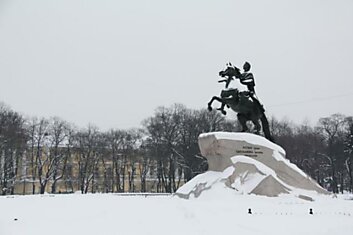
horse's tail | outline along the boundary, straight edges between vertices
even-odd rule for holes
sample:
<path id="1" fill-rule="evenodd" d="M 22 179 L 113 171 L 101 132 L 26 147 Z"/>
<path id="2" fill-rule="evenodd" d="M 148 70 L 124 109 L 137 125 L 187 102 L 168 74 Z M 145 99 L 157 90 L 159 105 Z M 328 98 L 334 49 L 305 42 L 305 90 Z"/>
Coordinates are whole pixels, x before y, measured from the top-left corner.
<path id="1" fill-rule="evenodd" d="M 262 128 L 266 139 L 267 139 L 273 142 L 274 142 L 274 140 L 270 132 L 269 124 L 266 116 L 264 112 L 262 116 L 261 114 L 261 118 Z"/>

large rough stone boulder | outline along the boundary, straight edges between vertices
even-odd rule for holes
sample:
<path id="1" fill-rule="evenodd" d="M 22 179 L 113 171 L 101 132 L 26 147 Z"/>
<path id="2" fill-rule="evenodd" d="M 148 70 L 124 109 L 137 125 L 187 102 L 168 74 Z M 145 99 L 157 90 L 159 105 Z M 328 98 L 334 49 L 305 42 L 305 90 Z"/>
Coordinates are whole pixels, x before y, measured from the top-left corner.
<path id="1" fill-rule="evenodd" d="M 285 157 L 285 151 L 279 146 L 260 136 L 248 133 L 238 133 L 214 132 L 199 135 L 199 145 L 202 155 L 207 159 L 209 166 L 209 171 L 194 178 L 178 190 L 176 194 L 183 198 L 197 197 L 207 191 L 211 191 L 219 184 L 240 194 L 252 194 L 268 196 L 278 196 L 281 194 L 293 194 L 301 198 L 309 200 L 316 194 L 328 194 L 328 192 L 321 187 L 294 164 L 290 163 Z"/>

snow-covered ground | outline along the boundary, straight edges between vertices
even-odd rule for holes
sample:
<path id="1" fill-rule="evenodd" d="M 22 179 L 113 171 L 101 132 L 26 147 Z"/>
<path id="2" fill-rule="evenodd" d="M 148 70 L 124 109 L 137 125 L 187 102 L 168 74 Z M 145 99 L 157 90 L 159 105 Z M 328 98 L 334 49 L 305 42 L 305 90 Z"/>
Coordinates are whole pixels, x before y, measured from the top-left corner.
<path id="1" fill-rule="evenodd" d="M 263 235 L 318 234 L 323 235 L 327 234 L 344 235 L 353 234 L 353 195 L 345 195 L 335 198 L 331 196 L 318 196 L 314 202 L 306 201 L 289 195 L 271 198 L 262 196 L 248 195 L 233 195 L 231 191 L 226 194 L 223 190 L 216 190 L 211 194 L 202 195 L 196 199 L 185 200 L 175 196 L 121 196 L 113 194 L 100 194 L 82 195 L 78 194 L 66 195 L 0 196 L 0 235 L 7 235 L 76 234 L 89 235 L 120 234 L 124 235 L 131 234 L 184 234 L 197 235 L 218 234 L 223 235 L 230 234 L 253 235 L 258 234 Z M 313 211 L 313 215 L 308 214 L 311 207 Z M 247 214 L 250 207 L 252 214 Z"/>

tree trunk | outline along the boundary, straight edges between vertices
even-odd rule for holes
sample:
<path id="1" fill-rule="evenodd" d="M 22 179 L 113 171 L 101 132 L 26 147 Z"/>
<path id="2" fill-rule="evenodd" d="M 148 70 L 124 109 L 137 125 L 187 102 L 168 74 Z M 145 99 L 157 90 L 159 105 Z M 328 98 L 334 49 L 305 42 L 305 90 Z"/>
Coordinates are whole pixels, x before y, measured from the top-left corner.
<path id="1" fill-rule="evenodd" d="M 51 186 L 51 193 L 54 194 L 56 193 L 56 186 L 57 180 L 54 180 Z"/>
<path id="2" fill-rule="evenodd" d="M 40 194 L 44 194 L 45 193 L 46 183 L 45 181 L 45 183 L 41 183 L 40 186 Z"/>
<path id="3" fill-rule="evenodd" d="M 348 157 L 345 162 L 347 171 L 348 172 L 349 182 L 349 189 L 348 189 L 352 194 L 353 190 L 353 179 L 352 164 L 351 157 Z"/>

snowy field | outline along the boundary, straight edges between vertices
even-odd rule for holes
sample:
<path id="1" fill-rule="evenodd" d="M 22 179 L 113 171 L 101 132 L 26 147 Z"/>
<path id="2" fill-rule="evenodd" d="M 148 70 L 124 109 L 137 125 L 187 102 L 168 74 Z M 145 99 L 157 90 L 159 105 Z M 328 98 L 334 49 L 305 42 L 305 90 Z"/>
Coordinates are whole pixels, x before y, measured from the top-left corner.
<path id="1" fill-rule="evenodd" d="M 318 234 L 323 235 L 327 234 L 344 235 L 353 234 L 353 195 L 345 195 L 334 198 L 330 196 L 318 196 L 314 202 L 310 202 L 290 196 L 283 196 L 275 198 L 247 195 L 218 194 L 214 193 L 189 200 L 181 199 L 176 196 L 122 196 L 114 194 L 99 194 L 83 195 L 77 194 L 65 195 L 0 196 L 0 235 L 8 235 L 75 234 L 90 235 L 119 234 L 123 235 L 130 234 L 186 234 L 195 235 L 220 234 L 224 235 L 233 234 L 250 235 L 259 234 L 263 235 Z M 308 214 L 311 207 L 313 211 L 313 215 Z M 247 214 L 250 207 L 253 214 Z"/>

